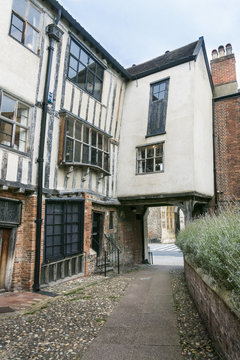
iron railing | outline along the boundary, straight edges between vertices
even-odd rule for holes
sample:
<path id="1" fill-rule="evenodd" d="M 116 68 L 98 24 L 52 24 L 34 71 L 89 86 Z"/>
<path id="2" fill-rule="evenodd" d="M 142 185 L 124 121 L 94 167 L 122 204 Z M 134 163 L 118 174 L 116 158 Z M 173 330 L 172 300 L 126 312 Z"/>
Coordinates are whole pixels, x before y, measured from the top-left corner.
<path id="1" fill-rule="evenodd" d="M 97 257 L 97 270 L 98 268 L 100 272 L 103 272 L 105 277 L 107 276 L 107 272 L 109 271 L 113 271 L 118 273 L 119 275 L 120 273 L 120 250 L 118 246 L 115 243 L 109 236 L 105 235 L 106 241 L 104 245 L 104 247 L 102 251 L 102 256 Z"/>

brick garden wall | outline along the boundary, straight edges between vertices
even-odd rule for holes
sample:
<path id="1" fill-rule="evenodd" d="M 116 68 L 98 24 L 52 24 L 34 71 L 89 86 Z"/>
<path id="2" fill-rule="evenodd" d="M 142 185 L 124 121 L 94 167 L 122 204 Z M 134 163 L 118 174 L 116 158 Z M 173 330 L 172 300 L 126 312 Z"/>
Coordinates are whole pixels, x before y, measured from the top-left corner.
<path id="1" fill-rule="evenodd" d="M 240 319 L 223 300 L 219 297 L 217 293 L 210 288 L 202 279 L 190 264 L 189 265 L 185 259 L 185 274 L 188 287 L 191 295 L 201 316 L 207 327 L 210 335 L 214 341 L 215 347 L 224 360 L 239 360 L 240 356 Z"/>

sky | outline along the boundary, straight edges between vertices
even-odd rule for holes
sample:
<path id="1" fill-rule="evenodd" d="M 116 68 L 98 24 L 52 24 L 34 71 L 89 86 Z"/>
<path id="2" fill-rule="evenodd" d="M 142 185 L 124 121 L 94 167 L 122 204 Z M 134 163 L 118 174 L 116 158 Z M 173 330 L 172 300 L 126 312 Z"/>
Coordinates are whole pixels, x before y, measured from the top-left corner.
<path id="1" fill-rule="evenodd" d="M 234 0 L 123 0 L 119 1 L 109 0 L 59 0 L 66 10 L 122 65 L 126 67 L 143 62 L 163 54 L 168 50 L 173 50 L 197 40 L 200 36 L 204 37 L 209 60 L 211 60 L 211 53 L 213 49 L 217 49 L 220 45 L 231 43 L 236 59 L 236 65 L 239 88 L 240 85 L 240 0 Z"/>

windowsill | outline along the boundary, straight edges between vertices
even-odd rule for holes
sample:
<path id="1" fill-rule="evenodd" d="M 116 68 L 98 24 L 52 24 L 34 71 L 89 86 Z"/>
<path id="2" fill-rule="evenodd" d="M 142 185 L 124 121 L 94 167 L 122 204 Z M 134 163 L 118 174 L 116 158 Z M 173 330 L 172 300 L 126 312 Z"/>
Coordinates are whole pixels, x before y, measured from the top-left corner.
<path id="1" fill-rule="evenodd" d="M 162 132 L 156 134 L 154 134 L 148 135 L 148 134 L 144 137 L 147 138 L 157 136 L 166 134 L 166 131 Z"/>
<path id="2" fill-rule="evenodd" d="M 33 54 L 40 58 L 40 49 L 38 49 L 38 52 L 35 52 L 28 47 L 26 45 L 15 38 L 10 34 L 9 35 L 10 37 L 25 48 L 27 49 Z"/>
<path id="3" fill-rule="evenodd" d="M 83 163 L 70 162 L 66 162 L 62 161 L 60 165 L 61 166 L 74 166 L 79 167 L 90 168 L 96 171 L 97 172 L 99 172 L 105 174 L 106 176 L 110 176 L 111 174 L 111 173 L 103 169 L 96 165 Z"/>
<path id="4" fill-rule="evenodd" d="M 23 152 L 19 150 L 17 150 L 7 145 L 1 144 L 0 143 L 0 148 L 3 148 L 5 150 L 12 151 L 10 152 L 16 153 L 23 156 L 28 157 L 30 157 L 30 154 L 26 152 Z"/>
<path id="5" fill-rule="evenodd" d="M 151 174 L 149 175 L 156 174 L 164 173 L 164 170 L 159 171 L 150 172 L 142 173 L 137 173 L 134 175 L 148 175 Z"/>
<path id="6" fill-rule="evenodd" d="M 73 85 L 85 92 L 100 104 L 102 104 L 102 95 L 100 100 L 93 96 L 95 95 L 91 94 L 88 90 L 87 92 L 87 89 L 81 87 L 76 83 L 73 81 L 67 76 L 67 80 L 73 84 L 75 84 Z"/>

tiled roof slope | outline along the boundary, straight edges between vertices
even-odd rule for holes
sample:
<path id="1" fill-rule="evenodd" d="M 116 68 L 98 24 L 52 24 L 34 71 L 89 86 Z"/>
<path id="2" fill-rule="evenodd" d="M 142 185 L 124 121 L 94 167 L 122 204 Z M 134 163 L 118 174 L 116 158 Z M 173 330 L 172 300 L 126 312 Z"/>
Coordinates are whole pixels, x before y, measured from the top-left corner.
<path id="1" fill-rule="evenodd" d="M 126 69 L 132 76 L 136 76 L 137 77 L 140 75 L 144 75 L 147 73 L 151 73 L 155 72 L 154 70 L 158 71 L 162 68 L 166 68 L 171 67 L 184 62 L 190 60 L 191 57 L 194 57 L 194 51 L 198 43 L 198 41 L 189 44 L 178 49 L 165 53 L 165 54 L 138 65 L 135 65 L 131 67 Z"/>

